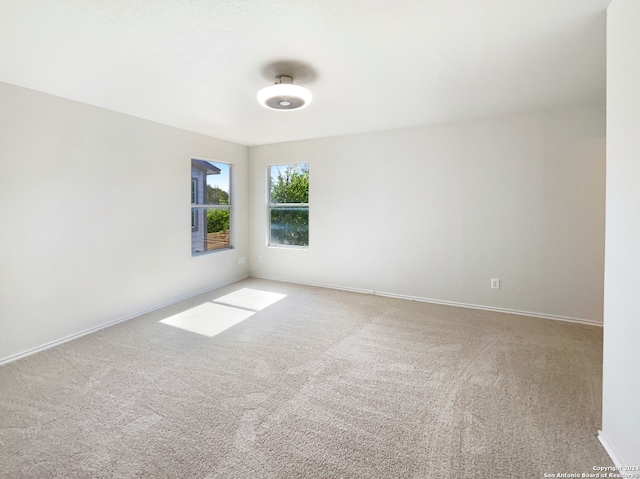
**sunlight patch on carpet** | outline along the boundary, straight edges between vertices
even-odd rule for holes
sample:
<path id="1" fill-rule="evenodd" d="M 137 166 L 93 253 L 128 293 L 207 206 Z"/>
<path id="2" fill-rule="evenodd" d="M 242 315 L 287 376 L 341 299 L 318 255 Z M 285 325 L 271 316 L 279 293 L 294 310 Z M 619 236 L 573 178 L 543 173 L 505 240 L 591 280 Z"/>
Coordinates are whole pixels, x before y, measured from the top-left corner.
<path id="1" fill-rule="evenodd" d="M 204 303 L 160 321 L 162 323 L 206 336 L 212 337 L 250 317 L 256 313 L 246 310 L 214 303 Z"/>
<path id="2" fill-rule="evenodd" d="M 256 313 L 284 298 L 287 295 L 248 288 L 243 288 L 239 290 L 216 299 L 210 302 L 204 303 L 160 321 L 159 322 L 165 324 L 209 337 L 212 337 L 250 317 Z"/>

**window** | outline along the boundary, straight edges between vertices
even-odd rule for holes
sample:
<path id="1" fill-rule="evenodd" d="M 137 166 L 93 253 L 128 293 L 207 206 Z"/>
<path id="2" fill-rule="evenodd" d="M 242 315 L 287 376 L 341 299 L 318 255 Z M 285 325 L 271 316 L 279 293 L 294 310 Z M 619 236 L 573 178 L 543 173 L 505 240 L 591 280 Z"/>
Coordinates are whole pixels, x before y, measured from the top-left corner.
<path id="1" fill-rule="evenodd" d="M 279 246 L 308 246 L 309 242 L 309 165 L 305 162 L 296 164 L 272 165 L 268 167 L 269 196 L 268 207 L 269 229 L 269 244 Z"/>
<path id="2" fill-rule="evenodd" d="M 191 159 L 191 218 L 192 256 L 212 251 L 219 250 L 231 247 L 230 234 L 232 201 L 231 180 L 231 165 L 224 163 L 195 159 Z"/>

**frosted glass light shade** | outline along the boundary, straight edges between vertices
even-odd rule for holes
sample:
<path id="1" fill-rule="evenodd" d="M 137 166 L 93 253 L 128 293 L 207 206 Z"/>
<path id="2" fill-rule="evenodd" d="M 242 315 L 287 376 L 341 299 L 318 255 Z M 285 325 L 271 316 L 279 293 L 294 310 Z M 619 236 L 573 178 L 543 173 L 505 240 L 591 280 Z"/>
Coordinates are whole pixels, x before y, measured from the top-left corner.
<path id="1" fill-rule="evenodd" d="M 295 110 L 303 108 L 312 102 L 312 95 L 310 91 L 303 87 L 289 83 L 279 83 L 268 86 L 258 91 L 257 95 L 257 99 L 259 103 L 267 108 L 275 110 L 286 111 Z"/>

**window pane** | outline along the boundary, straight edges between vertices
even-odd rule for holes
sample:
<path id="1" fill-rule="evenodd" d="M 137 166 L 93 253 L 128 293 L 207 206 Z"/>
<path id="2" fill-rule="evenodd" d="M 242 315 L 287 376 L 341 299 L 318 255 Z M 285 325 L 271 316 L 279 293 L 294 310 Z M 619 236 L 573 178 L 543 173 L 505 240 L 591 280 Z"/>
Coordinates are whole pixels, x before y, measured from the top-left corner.
<path id="1" fill-rule="evenodd" d="M 309 238 L 309 207 L 272 207 L 270 210 L 270 244 L 279 245 L 285 245 L 308 246 Z"/>
<path id="2" fill-rule="evenodd" d="M 288 165 L 276 165 L 270 166 L 270 203 L 309 203 L 309 164 L 290 164 Z"/>
<path id="3" fill-rule="evenodd" d="M 230 165 L 228 164 L 210 161 L 191 159 L 192 166 L 191 170 L 192 182 L 192 204 L 205 205 L 226 205 L 230 204 Z"/>
<path id="4" fill-rule="evenodd" d="M 196 226 L 192 228 L 192 254 L 195 254 L 230 247 L 230 207 L 223 208 L 192 208 L 192 222 L 195 221 Z"/>
<path id="5" fill-rule="evenodd" d="M 220 171 L 217 174 L 207 174 L 206 186 L 205 203 L 212 205 L 230 205 L 230 177 L 229 173 L 230 167 L 228 164 L 218 163 L 217 162 L 212 164 Z"/>

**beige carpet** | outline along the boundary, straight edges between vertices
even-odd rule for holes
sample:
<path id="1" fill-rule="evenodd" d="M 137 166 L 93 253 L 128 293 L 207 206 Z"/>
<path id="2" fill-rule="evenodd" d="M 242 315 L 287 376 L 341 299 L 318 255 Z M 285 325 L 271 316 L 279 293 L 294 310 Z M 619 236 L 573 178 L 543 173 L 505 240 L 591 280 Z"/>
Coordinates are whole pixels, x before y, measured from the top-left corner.
<path id="1" fill-rule="evenodd" d="M 101 331 L 0 368 L 0 477 L 5 478 L 454 478 L 542 478 L 545 474 L 593 472 L 593 466 L 613 465 L 595 437 L 600 426 L 602 329 L 594 327 L 288 284 L 250 279 Z M 177 328 L 177 324 L 207 332 L 208 336 Z M 221 333 L 214 335 L 216 324 L 232 325 Z"/>

